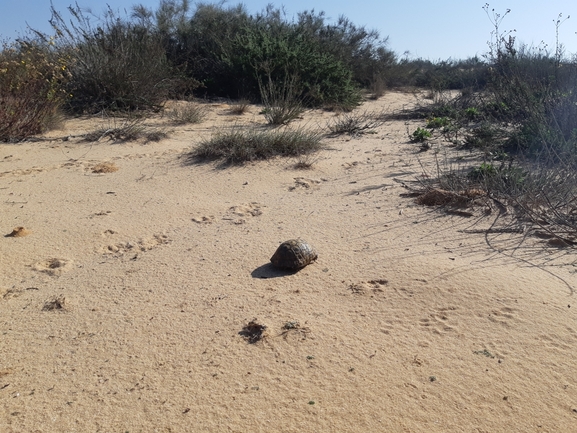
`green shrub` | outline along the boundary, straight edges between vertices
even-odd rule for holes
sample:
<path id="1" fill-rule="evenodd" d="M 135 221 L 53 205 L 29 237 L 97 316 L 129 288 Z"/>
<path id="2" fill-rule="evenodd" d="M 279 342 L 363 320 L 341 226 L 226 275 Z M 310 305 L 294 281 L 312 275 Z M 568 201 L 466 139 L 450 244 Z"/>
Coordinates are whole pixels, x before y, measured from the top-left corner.
<path id="1" fill-rule="evenodd" d="M 352 65 L 353 56 L 358 56 L 366 35 L 349 25 L 348 30 L 337 31 L 324 23 L 323 14 L 302 13 L 296 22 L 287 21 L 279 10 L 270 6 L 260 14 L 250 15 L 242 5 L 226 8 L 221 5 L 199 4 L 189 18 L 182 15 L 187 12 L 186 2 L 163 1 L 155 23 L 152 18 L 156 14 L 139 6 L 137 16 L 150 27 L 156 27 L 163 36 L 168 58 L 179 70 L 200 81 L 206 94 L 232 98 L 243 97 L 260 98 L 259 81 L 268 82 L 269 77 L 276 83 L 283 82 L 285 74 L 299 77 L 299 95 L 310 105 L 338 104 L 350 109 L 358 104 L 361 100 Z M 357 48 L 343 48 L 348 42 L 344 38 L 358 34 L 362 39 L 354 41 Z"/>
<path id="2" fill-rule="evenodd" d="M 431 132 L 425 129 L 419 127 L 412 133 L 411 138 L 413 142 L 415 142 L 419 143 L 424 142 L 430 138 L 432 137 L 432 136 Z"/>
<path id="3" fill-rule="evenodd" d="M 338 104 L 350 109 L 359 104 L 361 99 L 359 91 L 352 78 L 352 72 L 345 64 L 332 54 L 322 50 L 318 42 L 296 25 L 282 21 L 275 11 L 269 11 L 261 19 L 245 27 L 235 40 L 235 48 L 229 59 L 235 76 L 256 77 L 257 83 L 271 80 L 277 83 L 286 82 L 286 77 L 298 77 L 298 81 L 292 82 L 293 93 L 309 106 L 321 106 L 327 104 Z"/>
<path id="4" fill-rule="evenodd" d="M 426 127 L 430 129 L 433 129 L 445 127 L 449 125 L 451 120 L 447 117 L 434 117 L 427 120 L 427 124 Z"/>

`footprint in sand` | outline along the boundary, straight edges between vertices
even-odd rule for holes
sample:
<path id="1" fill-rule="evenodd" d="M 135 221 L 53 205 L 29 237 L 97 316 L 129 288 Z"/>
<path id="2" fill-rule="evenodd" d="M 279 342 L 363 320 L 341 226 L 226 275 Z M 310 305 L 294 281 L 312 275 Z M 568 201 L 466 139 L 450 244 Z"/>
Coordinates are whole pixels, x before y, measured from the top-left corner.
<path id="1" fill-rule="evenodd" d="M 13 298 L 15 298 L 21 296 L 24 292 L 24 290 L 20 289 L 13 289 L 15 288 L 10 289 L 0 288 L 0 297 L 3 299 L 7 300 Z"/>
<path id="2" fill-rule="evenodd" d="M 256 202 L 249 203 L 231 207 L 223 218 L 225 220 L 230 220 L 234 224 L 244 224 L 247 222 L 247 218 L 256 217 L 262 215 L 263 212 L 261 208 L 264 207 Z"/>
<path id="3" fill-rule="evenodd" d="M 310 191 L 318 189 L 318 185 L 322 182 L 320 180 L 312 179 L 302 177 L 294 178 L 294 185 L 288 188 L 289 191 L 302 190 Z"/>
<path id="4" fill-rule="evenodd" d="M 211 215 L 209 216 L 200 216 L 192 218 L 192 221 L 199 224 L 211 224 L 214 222 L 215 218 L 215 217 Z"/>
<path id="5" fill-rule="evenodd" d="M 358 295 L 375 295 L 384 292 L 383 287 L 387 285 L 388 281 L 384 279 L 378 279 L 365 282 L 355 283 L 349 284 L 348 288 L 353 294 Z"/>
<path id="6" fill-rule="evenodd" d="M 516 309 L 508 307 L 503 307 L 499 309 L 491 311 L 488 316 L 488 319 L 492 322 L 500 324 L 504 326 L 510 326 L 512 321 L 516 320 Z"/>
<path id="7" fill-rule="evenodd" d="M 355 161 L 351 162 L 343 163 L 342 166 L 347 170 L 351 169 L 359 165 L 361 163 L 358 161 Z"/>
<path id="8" fill-rule="evenodd" d="M 72 267 L 73 260 L 62 258 L 51 258 L 36 263 L 33 267 L 34 270 L 45 273 L 52 276 L 59 276 L 64 272 L 69 271 Z"/>
<path id="9" fill-rule="evenodd" d="M 451 306 L 451 307 L 441 308 L 437 310 L 426 318 L 420 320 L 420 325 L 429 330 L 433 333 L 437 335 L 442 335 L 446 333 L 455 331 L 455 327 L 450 325 L 453 323 L 449 319 L 458 308 Z"/>
<path id="10" fill-rule="evenodd" d="M 119 255 L 130 252 L 145 252 L 153 249 L 161 245 L 169 244 L 170 240 L 167 235 L 157 234 L 148 238 L 144 238 L 134 242 L 121 242 L 104 247 L 103 252 L 107 254 L 117 254 Z M 115 232 L 109 230 L 110 234 L 114 234 Z"/>

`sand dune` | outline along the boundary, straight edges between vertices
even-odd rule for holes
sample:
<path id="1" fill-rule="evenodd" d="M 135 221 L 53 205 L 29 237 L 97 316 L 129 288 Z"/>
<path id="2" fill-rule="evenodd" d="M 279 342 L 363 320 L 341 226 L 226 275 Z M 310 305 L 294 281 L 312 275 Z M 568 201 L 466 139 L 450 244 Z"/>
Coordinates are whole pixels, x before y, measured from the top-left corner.
<path id="1" fill-rule="evenodd" d="M 577 380 L 575 354 L 577 339 L 576 267 L 572 250 L 549 248 L 544 240 L 505 230 L 486 231 L 496 216 L 481 206 L 459 214 L 417 204 L 404 186 L 435 169 L 434 150 L 422 154 L 406 137 L 421 122 L 392 120 L 362 137 L 327 137 L 310 170 L 295 169 L 295 159 L 279 159 L 225 168 L 187 162 L 186 154 L 200 138 L 236 124 L 258 125 L 264 122 L 257 106 L 241 117 L 229 115 L 227 104 L 208 104 L 209 118 L 199 125 L 171 127 L 165 117 L 151 118 L 146 124 L 166 129 L 171 134 L 160 142 L 141 143 L 83 142 L 77 136 L 102 125 L 102 119 L 69 119 L 65 131 L 52 131 L 43 141 L 0 145 L 0 186 L 3 233 L 0 260 L 0 432 L 577 432 Z M 296 273 L 280 272 L 268 264 L 279 243 L 300 236 L 316 247 L 319 260 Z M 380 100 L 366 103 L 361 109 L 395 111 L 417 102 L 412 94 L 390 93 Z M 324 127 L 335 113 L 308 111 L 299 122 L 310 128 Z M 245 328 L 251 321 L 262 326 L 262 338 L 248 342 Z M 26 236 L 16 236 L 12 230 L 26 230 Z"/>

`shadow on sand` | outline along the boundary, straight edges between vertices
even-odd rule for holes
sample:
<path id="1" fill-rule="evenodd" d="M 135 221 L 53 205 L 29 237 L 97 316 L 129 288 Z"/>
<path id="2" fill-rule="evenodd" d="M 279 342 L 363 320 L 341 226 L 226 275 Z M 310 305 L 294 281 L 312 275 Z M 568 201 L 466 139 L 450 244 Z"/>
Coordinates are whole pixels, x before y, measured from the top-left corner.
<path id="1" fill-rule="evenodd" d="M 255 269 L 250 273 L 253 278 L 259 278 L 264 279 L 282 277 L 295 274 L 299 270 L 287 270 L 281 269 L 274 267 L 271 263 L 267 263 L 260 266 Z"/>

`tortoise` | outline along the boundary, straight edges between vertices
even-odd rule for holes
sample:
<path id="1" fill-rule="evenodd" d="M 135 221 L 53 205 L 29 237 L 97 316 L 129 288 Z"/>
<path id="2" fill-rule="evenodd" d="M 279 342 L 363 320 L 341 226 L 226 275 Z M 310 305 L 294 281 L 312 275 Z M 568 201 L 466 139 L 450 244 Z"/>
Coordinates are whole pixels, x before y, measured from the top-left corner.
<path id="1" fill-rule="evenodd" d="M 305 241 L 301 239 L 292 239 L 282 243 L 278 248 L 271 258 L 271 262 L 275 267 L 283 269 L 296 270 L 300 269 L 310 264 L 316 260 L 318 256 L 317 253 L 313 247 Z"/>

